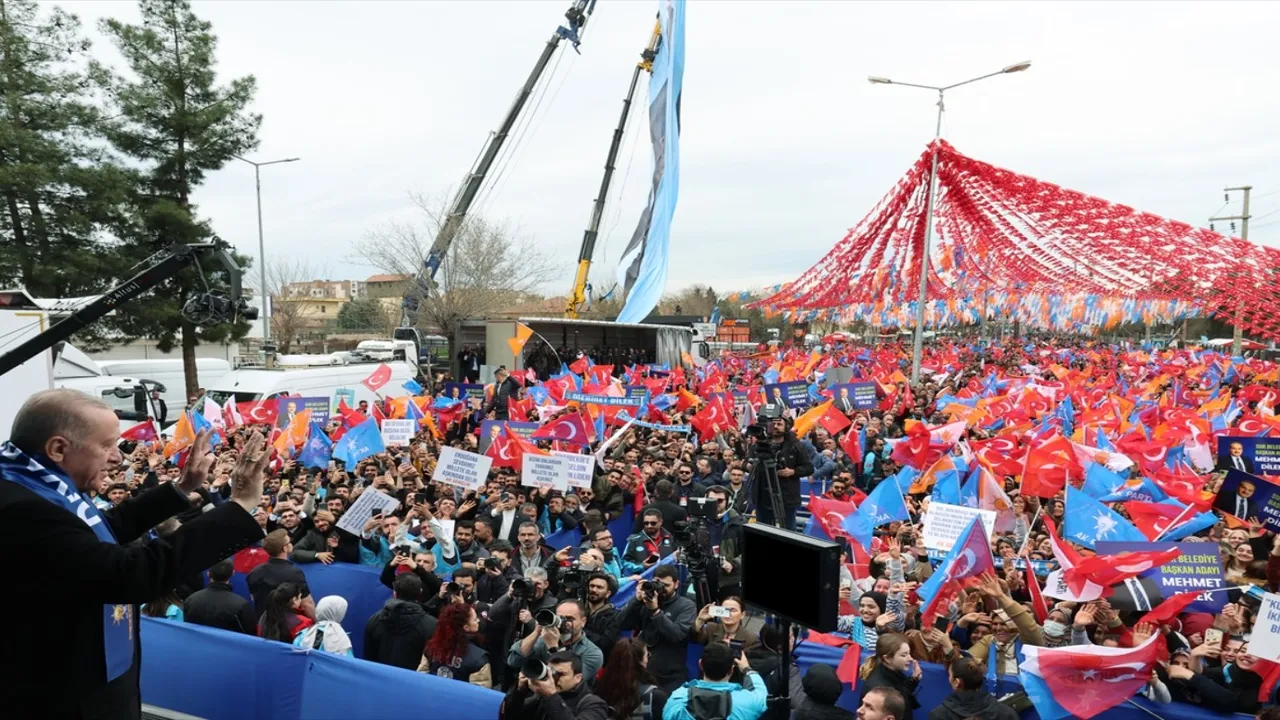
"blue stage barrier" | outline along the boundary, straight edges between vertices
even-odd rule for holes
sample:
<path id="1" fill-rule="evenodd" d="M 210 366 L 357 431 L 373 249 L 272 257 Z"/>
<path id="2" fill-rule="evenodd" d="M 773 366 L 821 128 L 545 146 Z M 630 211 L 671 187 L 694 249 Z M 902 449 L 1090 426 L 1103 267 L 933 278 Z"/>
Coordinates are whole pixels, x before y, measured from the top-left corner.
<path id="1" fill-rule="evenodd" d="M 1151 720 L 1152 716 L 1166 720 L 1221 720 L 1225 717 L 1248 718 L 1253 716 L 1240 714 L 1229 716 L 1205 710 L 1195 706 L 1180 703 L 1158 704 L 1137 696 L 1132 701 L 1140 707 L 1125 702 L 1095 717 L 1105 720 Z M 915 696 L 922 706 L 913 713 L 913 717 L 923 718 L 951 693 L 946 666 L 921 662 L 922 678 Z M 802 642 L 795 650 L 796 662 L 803 674 L 813 664 L 824 663 L 837 668 L 845 649 Z M 846 687 L 836 705 L 855 713 L 860 703 L 858 689 Z M 1006 676 L 1001 679 L 999 690 L 1001 694 L 1020 691 L 1021 685 L 1016 677 Z M 1039 715 L 1033 708 L 1020 714 L 1026 720 L 1038 720 Z M 690 668 L 696 671 L 696 664 L 692 661 L 692 645 L 690 651 Z"/>
<path id="2" fill-rule="evenodd" d="M 466 720 L 496 717 L 503 694 L 465 683 L 321 652 L 300 650 L 285 644 L 200 626 L 144 617 L 140 626 L 142 634 L 142 698 L 145 703 L 213 720 L 385 720 L 389 717 L 430 717 L 434 720 Z"/>
<path id="3" fill-rule="evenodd" d="M 577 546 L 582 543 L 582 534 L 581 530 L 574 528 L 559 531 L 546 536 L 544 540 L 547 546 L 556 551 L 560 550 L 566 547 Z"/>

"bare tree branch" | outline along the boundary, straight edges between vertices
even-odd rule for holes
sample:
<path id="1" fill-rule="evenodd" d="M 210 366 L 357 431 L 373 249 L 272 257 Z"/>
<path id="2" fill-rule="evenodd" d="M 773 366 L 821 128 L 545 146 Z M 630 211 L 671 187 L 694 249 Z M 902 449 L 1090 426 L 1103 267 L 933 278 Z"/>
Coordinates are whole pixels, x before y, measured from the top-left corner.
<path id="1" fill-rule="evenodd" d="M 287 354 L 299 333 L 311 323 L 311 313 L 308 306 L 310 294 L 292 295 L 288 289 L 298 283 L 327 278 L 328 269 L 314 267 L 310 261 L 304 258 L 288 257 L 274 257 L 269 259 L 266 269 L 266 295 L 271 298 L 271 335 L 278 345 L 280 354 Z M 257 274 L 252 274 L 251 285 L 261 295 L 260 280 Z"/>
<path id="2" fill-rule="evenodd" d="M 540 295 L 541 286 L 558 276 L 553 266 L 532 238 L 521 235 L 518 228 L 472 215 L 460 228 L 436 277 L 435 287 L 424 289 L 407 282 L 408 292 L 416 294 L 419 308 L 415 321 L 452 338 L 458 322 L 465 319 L 484 318 L 519 302 L 530 295 Z M 433 241 L 447 214 L 447 203 L 440 199 L 412 193 L 411 198 L 422 214 L 421 222 L 414 224 L 390 222 L 370 230 L 356 248 L 356 255 L 366 263 L 386 273 L 417 277 Z"/>

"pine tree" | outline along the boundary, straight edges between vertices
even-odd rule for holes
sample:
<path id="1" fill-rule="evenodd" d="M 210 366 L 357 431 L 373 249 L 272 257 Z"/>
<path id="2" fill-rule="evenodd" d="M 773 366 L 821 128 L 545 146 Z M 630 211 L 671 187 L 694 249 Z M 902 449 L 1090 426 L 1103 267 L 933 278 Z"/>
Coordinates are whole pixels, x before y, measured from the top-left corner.
<path id="1" fill-rule="evenodd" d="M 81 36 L 78 18 L 55 8 L 44 13 L 32 0 L 0 0 L 0 237 L 0 286 L 22 285 L 35 297 L 68 297 L 98 292 L 110 287 L 114 268 L 109 258 L 110 230 L 126 212 L 131 173 L 114 163 L 102 146 L 102 118 L 92 102 L 92 86 L 85 66 L 89 42 Z"/>
<path id="2" fill-rule="evenodd" d="M 203 182 L 207 174 L 257 146 L 261 116 L 247 112 L 257 86 L 253 76 L 237 78 L 224 85 L 218 83 L 215 68 L 216 38 L 209 23 L 198 18 L 185 0 L 141 0 L 141 25 L 129 25 L 116 20 L 104 20 L 102 29 L 120 50 L 133 77 L 127 79 L 101 68 L 115 119 L 107 133 L 115 149 L 144 165 L 144 178 L 136 197 L 137 215 L 121 233 L 123 243 L 138 261 L 172 244 L 208 241 L 214 234 L 207 222 L 199 219 L 191 200 L 192 191 Z M 194 350 L 200 340 L 215 342 L 241 338 L 249 330 L 246 323 L 199 328 L 181 316 L 181 307 L 186 298 L 215 284 L 214 277 L 203 277 L 197 268 L 175 275 L 147 301 L 132 303 L 120 313 L 116 324 L 127 336 L 155 338 L 163 351 L 172 347 L 180 334 L 188 396 L 198 388 Z"/>

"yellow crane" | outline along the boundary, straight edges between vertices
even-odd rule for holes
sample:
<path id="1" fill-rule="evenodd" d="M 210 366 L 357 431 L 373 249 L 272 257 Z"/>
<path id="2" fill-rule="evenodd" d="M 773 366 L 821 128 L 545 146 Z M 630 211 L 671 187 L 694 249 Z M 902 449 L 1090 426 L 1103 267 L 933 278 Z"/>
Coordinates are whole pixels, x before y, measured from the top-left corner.
<path id="1" fill-rule="evenodd" d="M 633 72 L 618 124 L 613 134 L 605 164 L 604 173 L 598 194 L 594 201 L 589 223 L 584 235 L 574 281 L 565 312 L 566 317 L 577 318 L 581 307 L 586 303 L 586 289 L 595 245 L 619 150 L 624 134 L 635 92 L 641 72 L 652 72 L 652 66 L 661 39 L 660 22 L 655 24 L 650 40 Z"/>

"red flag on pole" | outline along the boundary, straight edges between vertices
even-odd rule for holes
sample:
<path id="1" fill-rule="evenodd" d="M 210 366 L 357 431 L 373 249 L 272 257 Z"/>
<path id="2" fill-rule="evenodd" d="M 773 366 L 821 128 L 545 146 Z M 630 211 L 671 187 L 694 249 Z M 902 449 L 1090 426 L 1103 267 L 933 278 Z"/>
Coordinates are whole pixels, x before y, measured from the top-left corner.
<path id="1" fill-rule="evenodd" d="M 361 382 L 364 385 L 372 392 L 376 393 L 390 381 L 392 372 L 390 366 L 384 363 L 380 365 L 377 369 Z"/>

